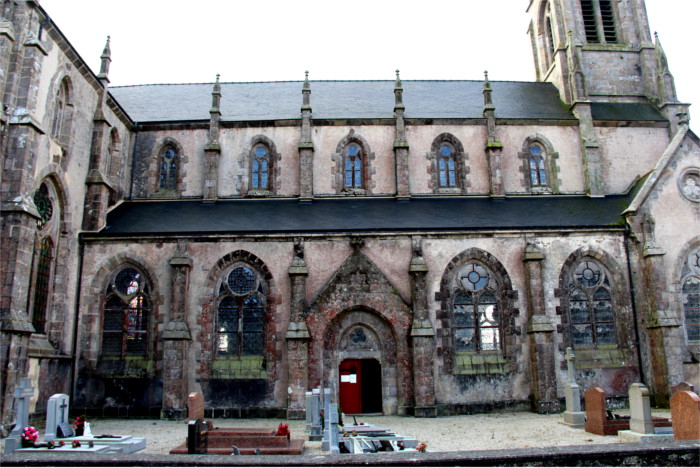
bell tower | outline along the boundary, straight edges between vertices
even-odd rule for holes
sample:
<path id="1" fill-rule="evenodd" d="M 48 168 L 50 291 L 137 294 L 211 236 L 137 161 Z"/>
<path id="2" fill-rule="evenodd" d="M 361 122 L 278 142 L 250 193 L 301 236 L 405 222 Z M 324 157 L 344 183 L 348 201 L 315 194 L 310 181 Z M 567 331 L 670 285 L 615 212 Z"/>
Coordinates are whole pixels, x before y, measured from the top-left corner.
<path id="1" fill-rule="evenodd" d="M 658 40 L 652 39 L 644 0 L 529 0 L 528 12 L 531 19 L 529 31 L 533 49 L 537 80 L 551 82 L 559 88 L 562 99 L 573 107 L 582 102 L 642 103 L 652 101 L 671 122 L 672 132 L 679 124 L 687 123 L 687 104 L 679 103 L 665 56 Z"/>

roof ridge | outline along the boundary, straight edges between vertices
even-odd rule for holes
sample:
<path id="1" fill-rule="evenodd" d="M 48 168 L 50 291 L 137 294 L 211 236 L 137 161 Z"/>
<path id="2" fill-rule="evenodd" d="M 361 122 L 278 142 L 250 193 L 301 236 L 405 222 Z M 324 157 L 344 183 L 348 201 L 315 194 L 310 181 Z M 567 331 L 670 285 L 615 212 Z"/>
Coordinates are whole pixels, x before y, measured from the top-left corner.
<path id="1" fill-rule="evenodd" d="M 128 85 L 110 86 L 110 89 L 121 88 L 132 88 L 154 86 L 197 86 L 202 85 L 213 86 L 215 82 L 172 83 L 147 83 Z M 467 83 L 483 83 L 483 80 L 471 79 L 402 79 L 402 83 L 456 83 L 460 82 Z M 309 80 L 310 83 L 369 83 L 373 82 L 382 83 L 394 83 L 396 80 L 388 79 L 338 80 L 326 79 L 328 80 Z M 242 81 L 220 82 L 220 85 L 236 85 L 259 84 L 273 84 L 296 83 L 303 84 L 305 80 L 282 80 L 278 81 Z M 490 80 L 491 83 L 507 83 L 538 84 L 547 85 L 552 83 L 547 82 L 508 80 Z"/>

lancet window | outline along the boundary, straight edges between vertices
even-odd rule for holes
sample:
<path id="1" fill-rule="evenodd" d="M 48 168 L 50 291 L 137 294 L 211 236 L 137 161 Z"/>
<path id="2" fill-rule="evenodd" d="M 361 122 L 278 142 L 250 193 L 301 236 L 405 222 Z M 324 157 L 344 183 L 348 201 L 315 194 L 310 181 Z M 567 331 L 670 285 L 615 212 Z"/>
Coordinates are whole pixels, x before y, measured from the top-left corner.
<path id="1" fill-rule="evenodd" d="M 357 142 L 350 142 L 344 149 L 344 184 L 346 189 L 361 189 L 364 185 L 364 153 L 362 148 Z"/>
<path id="2" fill-rule="evenodd" d="M 270 174 L 271 164 L 270 149 L 264 144 L 261 143 L 254 146 L 251 155 L 251 188 L 255 190 L 270 190 Z"/>
<path id="3" fill-rule="evenodd" d="M 159 190 L 174 190 L 177 188 L 178 168 L 178 155 L 176 149 L 171 146 L 167 146 L 161 151 L 159 180 Z"/>

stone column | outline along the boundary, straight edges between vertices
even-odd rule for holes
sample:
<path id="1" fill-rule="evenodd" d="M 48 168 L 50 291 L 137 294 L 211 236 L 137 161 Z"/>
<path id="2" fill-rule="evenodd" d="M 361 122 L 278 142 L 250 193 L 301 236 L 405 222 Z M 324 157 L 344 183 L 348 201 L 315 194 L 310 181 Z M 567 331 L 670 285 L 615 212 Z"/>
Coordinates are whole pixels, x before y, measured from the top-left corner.
<path id="1" fill-rule="evenodd" d="M 288 392 L 287 419 L 305 419 L 305 396 L 308 389 L 308 349 L 310 337 L 304 318 L 306 306 L 306 293 L 305 284 L 308 271 L 305 264 L 303 244 L 297 238 L 294 245 L 294 257 L 288 271 L 290 278 L 292 295 L 290 321 L 286 335 L 288 368 Z"/>
<path id="2" fill-rule="evenodd" d="M 413 239 L 413 254 L 409 270 L 411 277 L 411 288 L 413 312 L 414 318 L 410 332 L 413 355 L 413 371 L 415 400 L 414 417 L 436 417 L 434 370 L 435 333 L 429 318 L 426 281 L 426 276 L 428 268 L 422 256 L 422 240 L 419 236 Z"/>
<path id="3" fill-rule="evenodd" d="M 187 316 L 187 304 L 189 280 L 189 272 L 192 266 L 192 261 L 187 252 L 186 242 L 179 242 L 177 253 L 170 259 L 171 271 L 171 304 L 170 317 L 163 335 L 164 352 L 163 357 L 163 405 L 161 413 L 161 417 L 165 419 L 180 419 L 187 416 L 188 377 L 188 354 L 191 337 L 186 320 Z"/>
<path id="4" fill-rule="evenodd" d="M 43 60 L 47 53 L 36 34 L 40 27 L 40 18 L 33 3 L 10 4 L 6 7 L 15 9 L 12 13 L 14 28 L 0 19 L 0 45 L 7 47 L 0 61 L 8 72 L 3 78 L 4 108 L 2 113 L 7 113 L 8 119 L 3 121 L 2 158 L 0 196 L 0 286 L 0 396 L 0 433 L 13 422 L 13 395 L 20 379 L 26 376 L 28 369 L 28 351 L 30 334 L 34 332 L 26 306 L 29 290 L 36 223 L 39 215 L 33 202 L 35 166 L 39 138 L 45 133 L 37 116 L 37 105 Z"/>
<path id="5" fill-rule="evenodd" d="M 646 315 L 650 349 L 649 357 L 651 361 L 652 372 L 649 377 L 651 389 L 656 405 L 668 406 L 670 398 L 670 386 L 683 380 L 684 374 L 682 363 L 684 351 L 684 340 L 681 323 L 669 306 L 666 296 L 668 288 L 665 279 L 665 273 L 666 269 L 664 263 L 665 251 L 656 244 L 655 237 L 655 222 L 650 216 L 645 215 L 641 223 L 644 241 L 642 255 L 642 270 L 643 284 L 642 293 L 647 296 L 642 302 L 647 305 Z"/>
<path id="6" fill-rule="evenodd" d="M 542 414 L 560 413 L 561 407 L 557 395 L 555 356 L 555 347 L 553 339 L 554 327 L 545 312 L 545 301 L 542 263 L 545 257 L 538 247 L 532 244 L 528 244 L 525 250 L 523 260 L 525 266 L 528 298 L 528 333 L 530 344 L 530 362 L 533 396 L 532 394 L 533 411 Z"/>

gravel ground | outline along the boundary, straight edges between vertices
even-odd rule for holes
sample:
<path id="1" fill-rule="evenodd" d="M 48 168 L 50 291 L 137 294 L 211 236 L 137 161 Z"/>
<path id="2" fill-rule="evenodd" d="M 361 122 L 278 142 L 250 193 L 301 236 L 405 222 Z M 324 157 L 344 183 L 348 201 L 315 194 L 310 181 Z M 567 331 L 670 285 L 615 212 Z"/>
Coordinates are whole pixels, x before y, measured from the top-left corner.
<path id="1" fill-rule="evenodd" d="M 524 412 L 452 416 L 433 419 L 390 416 L 357 416 L 357 422 L 364 422 L 387 428 L 400 435 L 410 436 L 427 443 L 428 451 L 439 452 L 474 450 L 486 450 L 594 444 L 605 444 L 620 443 L 617 436 L 600 436 L 588 433 L 581 429 L 573 429 L 560 423 L 562 415 L 542 415 Z M 185 442 L 187 434 L 187 421 L 176 421 L 133 419 L 101 419 L 91 418 L 92 434 L 125 434 L 146 437 L 148 447 L 141 453 L 168 454 L 170 450 Z M 305 455 L 321 454 L 321 442 L 310 442 L 305 431 L 305 421 L 294 420 L 286 421 L 271 419 L 214 419 L 214 426 L 223 428 L 234 427 L 276 429 L 280 422 L 286 422 L 290 428 L 292 437 L 305 439 Z M 670 411 L 655 411 L 653 416 L 670 417 Z M 345 417 L 346 422 L 352 422 L 352 418 Z M 5 443 L 0 440 L 0 451 Z M 44 428 L 38 428 L 42 435 Z"/>

